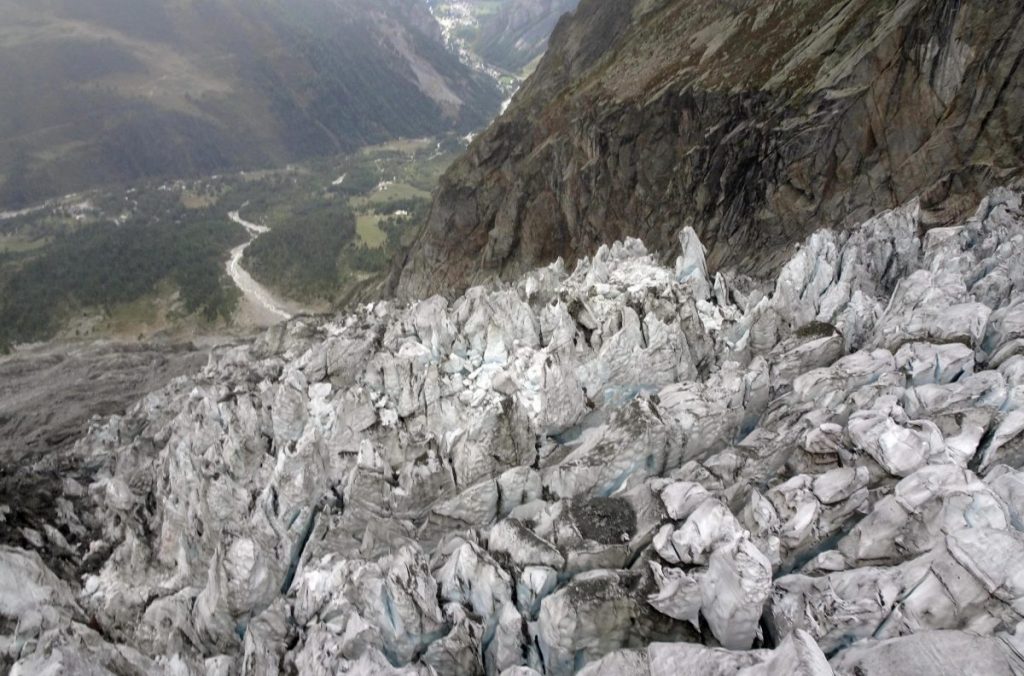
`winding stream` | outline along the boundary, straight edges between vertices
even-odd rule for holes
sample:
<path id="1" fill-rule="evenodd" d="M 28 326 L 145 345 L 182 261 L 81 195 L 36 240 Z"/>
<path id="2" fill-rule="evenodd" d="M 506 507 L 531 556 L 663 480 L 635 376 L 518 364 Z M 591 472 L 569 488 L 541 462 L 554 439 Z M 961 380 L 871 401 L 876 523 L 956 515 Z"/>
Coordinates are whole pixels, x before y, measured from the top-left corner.
<path id="1" fill-rule="evenodd" d="M 244 227 L 250 234 L 249 241 L 231 250 L 230 258 L 227 264 L 227 273 L 249 302 L 261 311 L 280 321 L 292 318 L 293 314 L 288 311 L 282 302 L 275 298 L 271 292 L 259 283 L 242 267 L 241 262 L 246 249 L 261 235 L 269 231 L 269 228 L 249 222 L 241 218 L 239 211 L 232 211 L 228 215 L 232 221 Z"/>

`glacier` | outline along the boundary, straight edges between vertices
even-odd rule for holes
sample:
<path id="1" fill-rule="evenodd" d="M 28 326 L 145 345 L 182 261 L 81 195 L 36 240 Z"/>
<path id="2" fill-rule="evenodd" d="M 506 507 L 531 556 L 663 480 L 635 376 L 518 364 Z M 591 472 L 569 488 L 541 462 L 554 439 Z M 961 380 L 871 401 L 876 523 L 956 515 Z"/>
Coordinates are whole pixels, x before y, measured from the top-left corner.
<path id="1" fill-rule="evenodd" d="M 406 305 L 384 300 L 335 319 L 294 318 L 247 344 L 217 348 L 199 376 L 177 379 L 119 416 L 96 423 L 73 452 L 94 471 L 91 485 L 68 484 L 62 508 L 37 542 L 84 561 L 78 580 L 60 579 L 37 551 L 0 547 L 0 656 L 15 674 L 504 674 L 509 676 L 582 674 L 1020 674 L 1024 672 L 1024 211 L 1021 191 L 1000 188 L 959 226 L 927 229 L 916 201 L 846 231 L 822 230 L 808 238 L 770 285 L 727 270 L 710 277 L 697 234 L 684 229 L 674 266 L 633 239 L 603 247 L 570 270 L 560 261 L 511 282 L 473 288 L 454 301 L 437 297 Z M 61 534 L 97 533 L 80 551 Z"/>

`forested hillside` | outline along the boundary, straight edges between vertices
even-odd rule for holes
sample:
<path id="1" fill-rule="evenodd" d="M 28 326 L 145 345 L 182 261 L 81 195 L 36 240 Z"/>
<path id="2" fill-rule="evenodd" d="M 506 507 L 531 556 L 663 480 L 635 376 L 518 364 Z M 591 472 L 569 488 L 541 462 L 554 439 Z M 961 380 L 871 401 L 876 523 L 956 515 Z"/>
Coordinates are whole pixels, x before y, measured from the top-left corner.
<path id="1" fill-rule="evenodd" d="M 304 158 L 334 154 L 399 137 L 419 137 L 452 130 L 466 132 L 484 126 L 498 109 L 501 97 L 493 81 L 463 64 L 445 46 L 440 28 L 422 0 L 200 0 L 174 3 L 161 0 L 0 0 L 0 209 L 16 207 L 53 195 L 144 177 L 206 175 L 234 168 L 273 166 Z"/>
<path id="2" fill-rule="evenodd" d="M 52 337 L 69 315 L 79 308 L 103 308 L 108 310 L 155 293 L 162 282 L 172 283 L 179 293 L 183 312 L 197 313 L 208 320 L 229 320 L 235 308 L 238 293 L 222 276 L 224 251 L 245 240 L 241 229 L 209 212 L 204 216 L 176 224 L 139 220 L 124 224 L 107 221 L 57 237 L 41 254 L 20 265 L 7 263 L 8 254 L 0 254 L 0 353 L 16 342 L 45 340 Z"/>

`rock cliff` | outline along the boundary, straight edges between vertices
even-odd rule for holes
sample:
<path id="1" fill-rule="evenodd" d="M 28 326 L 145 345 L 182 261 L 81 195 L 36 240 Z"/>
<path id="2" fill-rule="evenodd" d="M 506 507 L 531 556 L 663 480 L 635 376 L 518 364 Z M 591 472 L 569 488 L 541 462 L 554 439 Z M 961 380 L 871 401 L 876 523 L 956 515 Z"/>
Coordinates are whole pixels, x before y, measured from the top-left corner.
<path id="1" fill-rule="evenodd" d="M 845 227 L 920 196 L 923 228 L 952 222 L 969 211 L 985 191 L 1019 169 L 1024 146 L 1021 109 L 1024 105 L 1024 7 L 1018 3 L 964 3 L 957 0 L 848 1 L 810 0 L 583 0 L 573 17 L 562 21 L 552 36 L 549 52 L 507 111 L 445 176 L 426 225 L 394 285 L 401 297 L 420 297 L 461 288 L 496 275 L 511 277 L 561 256 L 570 262 L 595 251 L 599 245 L 633 235 L 657 250 L 666 250 L 680 227 L 691 226 L 707 245 L 711 267 L 742 263 L 746 272 L 768 273 L 784 261 L 786 248 L 819 227 Z"/>
<path id="2" fill-rule="evenodd" d="M 666 267 L 635 238 L 603 247 L 570 270 L 559 262 L 508 282 L 473 288 L 452 303 L 438 296 L 409 305 L 381 302 L 332 321 L 294 320 L 245 345 L 215 350 L 202 374 L 174 381 L 87 435 L 73 451 L 94 469 L 90 486 L 68 481 L 57 499 L 61 507 L 28 548 L 0 548 L 0 655 L 12 673 L 237 674 L 469 674 L 618 676 L 622 674 L 853 675 L 939 673 L 1019 674 L 1024 668 L 1024 579 L 1024 266 L 1024 207 L 1020 190 L 998 189 L 959 226 L 925 229 L 925 212 L 916 200 L 848 230 L 821 230 L 808 237 L 769 286 L 732 274 L 708 275 L 704 247 L 692 228 L 679 232 L 674 266 Z M 57 578 L 36 552 L 46 546 L 84 561 L 75 575 Z"/>

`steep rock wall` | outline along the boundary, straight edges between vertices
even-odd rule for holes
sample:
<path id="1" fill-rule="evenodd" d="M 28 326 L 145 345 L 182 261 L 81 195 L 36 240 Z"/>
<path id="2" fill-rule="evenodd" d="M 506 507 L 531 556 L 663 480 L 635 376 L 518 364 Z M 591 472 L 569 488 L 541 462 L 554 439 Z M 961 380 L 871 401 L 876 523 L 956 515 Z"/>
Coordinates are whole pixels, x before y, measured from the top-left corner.
<path id="1" fill-rule="evenodd" d="M 986 189 L 1016 173 L 1021 161 L 1024 76 L 1018 66 L 1024 52 L 1023 7 L 952 0 L 906 0 L 899 2 L 802 0 L 761 2 L 587 0 L 555 30 L 547 56 L 509 109 L 444 177 L 427 225 L 392 284 L 402 298 L 458 289 L 496 275 L 511 276 L 560 256 L 573 260 L 623 236 L 638 236 L 655 250 L 668 251 L 679 227 L 692 226 L 709 246 L 712 267 L 741 263 L 745 272 L 768 273 L 786 258 L 786 248 L 818 226 L 847 226 L 920 195 L 927 225 L 948 223 L 963 215 Z"/>

